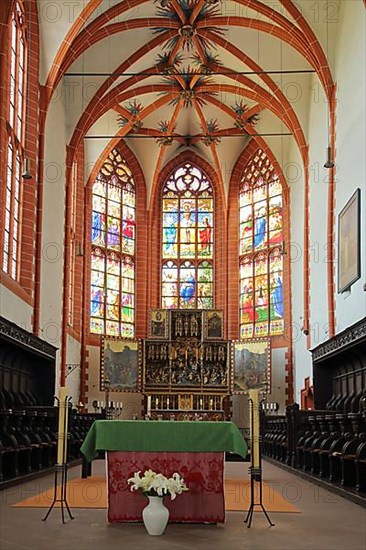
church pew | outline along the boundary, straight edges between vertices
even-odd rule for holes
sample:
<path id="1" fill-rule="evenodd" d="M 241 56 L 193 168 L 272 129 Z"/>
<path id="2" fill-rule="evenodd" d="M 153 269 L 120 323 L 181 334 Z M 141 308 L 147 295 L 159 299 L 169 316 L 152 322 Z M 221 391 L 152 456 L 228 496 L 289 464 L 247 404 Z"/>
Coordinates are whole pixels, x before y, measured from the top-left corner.
<path id="1" fill-rule="evenodd" d="M 340 427 L 340 434 L 338 438 L 332 443 L 330 450 L 329 458 L 330 464 L 329 477 L 329 481 L 341 481 L 342 473 L 341 459 L 342 455 L 342 451 L 346 443 L 352 439 L 352 433 L 351 435 L 348 419 L 346 414 L 336 414 L 336 419 L 339 423 Z"/>
<path id="2" fill-rule="evenodd" d="M 364 432 L 361 437 L 361 442 L 359 446 L 356 451 L 355 465 L 356 475 L 356 491 L 361 492 L 366 492 L 366 435 Z"/>
<path id="3" fill-rule="evenodd" d="M 0 438 L 2 454 L 0 477 L 1 481 L 18 476 L 18 444 L 16 439 L 12 433 L 8 430 L 9 420 L 12 414 L 12 410 L 8 409 L 0 411 Z"/>
<path id="4" fill-rule="evenodd" d="M 10 426 L 9 430 L 15 438 L 17 442 L 18 462 L 18 471 L 19 475 L 26 474 L 31 472 L 31 453 L 32 449 L 30 440 L 24 429 L 24 418 L 27 413 L 23 410 L 16 409 L 12 411 L 12 415 L 10 417 Z"/>
<path id="5" fill-rule="evenodd" d="M 325 415 L 327 435 L 320 444 L 318 452 L 318 456 L 319 466 L 318 473 L 319 477 L 324 478 L 328 478 L 330 471 L 330 450 L 333 443 L 339 436 L 340 434 L 337 423 L 335 418 L 335 414 L 329 414 Z"/>
<path id="6" fill-rule="evenodd" d="M 37 415 L 37 410 L 31 409 L 26 409 L 26 413 L 24 421 L 24 431 L 29 439 L 31 444 L 31 471 L 37 471 L 42 469 L 42 456 L 41 452 L 42 446 L 42 441 L 40 437 L 34 428 L 35 422 Z"/>
<path id="7" fill-rule="evenodd" d="M 341 484 L 344 486 L 356 486 L 357 482 L 356 461 L 358 458 L 357 452 L 366 434 L 366 425 L 364 417 L 362 414 L 353 413 L 349 413 L 347 418 L 351 421 L 353 432 L 353 438 L 345 444 L 342 450 L 341 463 L 342 475 Z"/>

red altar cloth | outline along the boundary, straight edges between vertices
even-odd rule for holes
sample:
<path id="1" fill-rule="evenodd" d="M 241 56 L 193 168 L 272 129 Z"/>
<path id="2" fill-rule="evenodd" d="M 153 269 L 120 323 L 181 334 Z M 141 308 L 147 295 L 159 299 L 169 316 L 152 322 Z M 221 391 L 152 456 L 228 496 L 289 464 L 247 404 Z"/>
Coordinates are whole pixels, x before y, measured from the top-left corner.
<path id="1" fill-rule="evenodd" d="M 179 495 L 172 501 L 168 494 L 164 499 L 164 503 L 170 512 L 169 522 L 210 523 L 224 523 L 225 517 L 224 486 L 223 482 L 224 452 L 141 452 L 107 451 L 108 482 L 108 522 L 113 523 L 135 521 L 142 521 L 142 511 L 149 501 L 137 491 L 132 492 L 126 480 L 138 471 L 144 472 L 149 469 L 169 477 L 175 472 L 179 473 L 184 479 L 189 491 Z"/>

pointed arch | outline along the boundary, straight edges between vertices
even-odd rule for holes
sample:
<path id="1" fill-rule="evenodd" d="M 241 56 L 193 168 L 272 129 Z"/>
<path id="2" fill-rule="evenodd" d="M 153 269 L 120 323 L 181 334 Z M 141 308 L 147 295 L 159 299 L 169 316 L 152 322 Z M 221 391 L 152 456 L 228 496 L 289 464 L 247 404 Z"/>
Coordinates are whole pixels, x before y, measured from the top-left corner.
<path id="1" fill-rule="evenodd" d="M 187 163 L 201 171 L 211 186 L 214 216 L 208 222 L 212 226 L 211 231 L 212 255 L 212 272 L 214 273 L 212 303 L 210 307 L 225 308 L 226 304 L 226 291 L 227 277 L 225 257 L 226 225 L 226 209 L 220 191 L 219 178 L 210 164 L 196 153 L 186 150 L 169 161 L 162 170 L 158 179 L 158 187 L 152 195 L 152 202 L 149 214 L 149 223 L 151 238 L 149 269 L 152 274 L 151 281 L 151 293 L 149 297 L 150 307 L 158 307 L 162 302 L 162 263 L 170 258 L 163 259 L 163 243 L 169 243 L 168 239 L 164 240 L 163 207 L 163 200 L 164 188 L 170 177 L 180 167 L 184 167 Z M 200 237 L 204 241 L 206 236 L 205 232 L 200 235 L 199 230 L 204 231 L 205 216 L 202 213 L 202 227 L 195 226 L 195 235 L 197 246 L 196 250 L 203 252 Z M 199 269 L 201 262 L 207 261 L 203 255 L 198 254 L 195 258 L 195 269 Z M 181 260 L 182 269 L 190 270 L 190 266 L 184 266 L 184 261 L 191 261 L 187 256 L 186 260 L 182 255 Z M 183 227 L 178 223 L 177 230 L 183 232 Z M 189 287 L 185 296 L 189 296 Z M 183 245 L 189 244 L 180 240 Z M 209 222 L 213 220 L 213 224 Z"/>
<path id="2" fill-rule="evenodd" d="M 85 236 L 89 243 L 88 257 L 85 275 L 86 281 L 92 282 L 93 270 L 93 254 L 101 243 L 93 241 L 93 236 L 100 240 L 104 237 L 104 246 L 99 246 L 99 252 L 105 250 L 105 267 L 109 256 L 114 261 L 116 269 L 119 260 L 122 278 L 119 290 L 118 305 L 119 309 L 120 335 L 128 337 L 145 337 L 147 318 L 145 299 L 147 284 L 147 227 L 146 204 L 146 189 L 145 180 L 140 166 L 135 156 L 121 139 L 110 151 L 109 155 L 99 158 L 95 164 L 86 186 L 86 194 L 88 198 L 85 210 L 86 219 L 92 220 L 94 215 L 95 223 L 90 223 L 89 234 Z M 116 173 L 112 170 L 109 177 L 116 176 L 121 184 L 120 207 L 109 212 L 104 212 L 105 218 L 96 215 L 97 210 L 93 209 L 93 189 L 105 166 L 105 161 L 113 151 L 118 164 L 114 166 Z M 105 285 L 104 292 L 112 299 L 104 301 L 106 306 L 113 317 L 113 300 L 117 295 L 107 283 L 106 274 L 104 280 Z M 87 339 L 91 344 L 97 341 L 92 329 L 88 334 Z M 103 313 L 105 322 L 107 322 L 107 308 Z M 128 200 L 132 199 L 131 186 L 134 186 L 134 200 Z M 111 271 L 110 283 L 116 282 Z M 108 167 L 104 174 L 104 179 L 108 179 Z M 103 287 L 96 285 L 95 292 Z M 94 265 L 97 266 L 98 260 L 94 258 Z M 104 223 L 103 227 L 98 226 L 99 222 Z M 135 250 L 139 250 L 139 255 L 135 254 Z M 95 309 L 99 300 L 95 300 Z M 114 319 L 110 319 L 113 323 L 118 322 Z M 105 233 L 98 234 L 99 229 Z M 133 271 L 133 284 L 131 276 Z"/>
<path id="3" fill-rule="evenodd" d="M 161 252 L 162 256 L 161 277 L 161 307 L 168 309 L 213 309 L 213 293 L 214 273 L 213 269 L 214 251 L 214 199 L 212 185 L 202 170 L 196 165 L 188 161 L 176 166 L 165 183 L 162 190 L 162 229 Z"/>
<path id="4" fill-rule="evenodd" d="M 229 229 L 228 262 L 231 275 L 229 282 L 229 302 L 233 305 L 229 313 L 229 338 L 239 338 L 238 328 L 240 324 L 239 312 L 240 310 L 239 295 L 240 282 L 246 266 L 254 272 L 256 257 L 258 262 L 267 262 L 267 266 L 274 266 L 275 258 L 282 257 L 283 271 L 287 274 L 281 280 L 283 295 L 283 307 L 285 324 L 282 331 L 278 330 L 276 338 L 280 340 L 286 339 L 286 347 L 291 339 L 291 311 L 290 304 L 291 300 L 290 285 L 290 262 L 287 254 L 283 254 L 283 243 L 289 243 L 290 239 L 289 216 L 289 191 L 281 167 L 270 149 L 262 146 L 256 139 L 252 139 L 242 154 L 233 170 L 229 191 L 229 198 L 228 225 Z M 263 199 L 265 203 L 266 215 L 259 219 L 265 227 L 267 232 L 269 221 L 275 225 L 274 218 L 270 218 L 269 210 L 278 210 L 282 219 L 281 232 L 272 227 L 271 234 L 257 231 L 257 235 L 250 227 L 250 221 L 254 224 L 254 220 L 246 219 L 244 215 L 244 203 L 240 209 L 240 192 L 243 187 L 243 176 L 248 175 L 248 181 L 261 175 L 255 160 L 258 155 L 258 151 L 261 151 L 260 156 L 264 158 L 263 174 L 264 178 L 269 177 L 271 181 L 275 179 L 281 184 L 281 199 L 276 199 L 278 193 L 274 195 L 272 200 L 268 195 Z M 267 283 L 266 291 L 258 285 L 257 297 L 263 301 L 270 290 Z M 248 250 L 239 250 L 239 242 L 248 244 Z M 253 205 L 246 205 L 249 214 L 253 215 Z M 275 207 L 274 202 L 281 202 Z M 267 302 L 269 311 L 271 303 Z M 269 272 L 266 270 L 268 282 Z M 247 242 L 244 236 L 246 230 Z M 251 312 L 248 304 L 248 314 Z M 262 257 L 265 251 L 266 258 Z M 271 178 L 271 173 L 276 178 Z M 241 271 L 238 269 L 241 264 Z"/>

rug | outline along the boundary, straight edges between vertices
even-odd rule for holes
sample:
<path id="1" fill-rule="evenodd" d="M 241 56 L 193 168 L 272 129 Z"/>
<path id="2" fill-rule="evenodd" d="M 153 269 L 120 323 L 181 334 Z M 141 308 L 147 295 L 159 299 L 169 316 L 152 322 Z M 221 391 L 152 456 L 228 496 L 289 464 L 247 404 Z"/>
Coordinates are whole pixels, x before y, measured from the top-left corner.
<path id="1" fill-rule="evenodd" d="M 107 501 L 106 480 L 104 476 L 92 476 L 86 479 L 78 478 L 68 481 L 67 494 L 67 501 L 71 509 L 74 508 L 84 508 L 107 509 Z M 228 511 L 247 511 L 250 505 L 250 481 L 238 479 L 225 479 L 225 509 Z M 280 493 L 270 485 L 263 482 L 263 486 L 262 494 L 264 508 L 269 512 L 276 512 L 297 513 L 300 511 Z M 13 505 L 15 507 L 30 507 L 47 508 L 52 504 L 54 497 L 54 487 L 52 483 L 43 484 L 40 482 L 35 486 L 39 492 Z M 256 506 L 254 511 L 261 511 L 260 507 Z M 27 493 L 29 496 L 30 491 L 27 487 Z M 56 502 L 55 506 L 61 505 Z"/>

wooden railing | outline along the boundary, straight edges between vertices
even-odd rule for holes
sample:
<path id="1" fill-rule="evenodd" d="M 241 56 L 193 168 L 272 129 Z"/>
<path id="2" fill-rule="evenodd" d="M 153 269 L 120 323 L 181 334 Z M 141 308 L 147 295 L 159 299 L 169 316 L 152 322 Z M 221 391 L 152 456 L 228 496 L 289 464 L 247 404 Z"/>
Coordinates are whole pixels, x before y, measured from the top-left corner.
<path id="1" fill-rule="evenodd" d="M 17 409 L 6 409 L 0 410 L 0 484 L 10 480 L 21 479 L 25 476 L 33 473 L 49 470 L 57 461 L 57 452 L 58 408 L 49 406 L 30 406 Z M 80 447 L 86 435 L 94 420 L 105 417 L 101 414 L 80 414 L 70 409 L 68 432 L 68 450 L 67 459 L 69 463 L 81 458 Z"/>
<path id="2" fill-rule="evenodd" d="M 263 455 L 297 469 L 302 470 L 316 477 L 340 484 L 360 492 L 366 491 L 366 391 L 360 402 L 359 412 L 343 413 L 331 410 L 313 411 L 300 410 L 298 404 L 288 405 L 285 416 L 269 416 L 265 417 L 263 424 L 262 449 Z"/>

